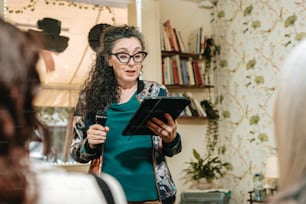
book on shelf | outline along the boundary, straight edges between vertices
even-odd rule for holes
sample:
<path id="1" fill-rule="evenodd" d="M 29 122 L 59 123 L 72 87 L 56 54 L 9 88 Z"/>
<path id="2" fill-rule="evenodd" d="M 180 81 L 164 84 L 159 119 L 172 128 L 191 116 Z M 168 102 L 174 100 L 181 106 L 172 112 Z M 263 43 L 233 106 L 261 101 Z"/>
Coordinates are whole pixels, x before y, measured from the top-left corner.
<path id="1" fill-rule="evenodd" d="M 180 32 L 178 31 L 176 30 L 178 29 L 173 28 L 173 29 L 176 39 L 179 49 L 180 52 L 184 53 L 186 50 L 185 51 L 185 46 L 183 40 L 183 39 Z"/>
<path id="2" fill-rule="evenodd" d="M 182 67 L 181 60 L 179 55 L 174 55 L 173 58 L 175 59 L 178 72 L 179 84 L 179 85 L 183 85 L 184 84 L 183 79 Z"/>
<path id="3" fill-rule="evenodd" d="M 165 69 L 165 63 L 164 65 L 165 62 L 163 57 L 162 60 L 162 84 L 165 84 L 167 78 L 167 74 L 168 74 Z"/>
<path id="4" fill-rule="evenodd" d="M 172 67 L 173 79 L 173 85 L 178 85 L 180 84 L 179 73 L 179 67 L 178 63 L 179 63 L 174 55 L 173 57 L 172 55 L 171 59 L 172 65 L 171 69 Z"/>
<path id="5" fill-rule="evenodd" d="M 195 78 L 192 65 L 192 60 L 188 59 L 186 62 L 187 71 L 189 79 L 189 85 L 195 85 Z"/>
<path id="6" fill-rule="evenodd" d="M 172 24 L 171 24 L 170 20 L 166 20 L 164 23 L 164 28 L 166 32 L 167 36 L 168 41 L 169 39 L 169 44 L 170 44 L 172 52 L 173 51 L 180 51 L 178 45 L 175 35 Z"/>
<path id="7" fill-rule="evenodd" d="M 189 85 L 189 76 L 187 70 L 187 63 L 186 65 L 187 61 L 186 63 L 187 60 L 183 59 L 181 59 L 181 66 L 182 70 L 183 82 L 184 85 Z"/>
<path id="8" fill-rule="evenodd" d="M 207 117 L 205 111 L 201 105 L 201 103 L 197 98 L 193 97 L 192 93 L 190 92 L 170 92 L 170 95 L 176 97 L 186 97 L 190 99 L 190 104 L 187 106 L 185 108 L 180 115 L 180 116 L 185 117 Z"/>
<path id="9" fill-rule="evenodd" d="M 200 72 L 201 77 L 203 85 L 207 85 L 207 83 L 205 81 L 205 61 L 203 60 L 198 60 L 198 65 Z"/>
<path id="10" fill-rule="evenodd" d="M 161 49 L 165 51 L 172 51 L 172 50 L 169 40 L 167 32 L 163 24 L 161 24 Z"/>
<path id="11" fill-rule="evenodd" d="M 190 99 L 187 97 L 159 96 L 161 97 L 148 97 L 143 100 L 133 116 L 132 116 L 130 120 L 124 129 L 121 135 L 151 135 L 155 134 L 146 126 L 148 121 L 155 117 L 164 122 L 167 123 L 167 120 L 164 115 L 165 113 L 169 113 L 172 117 L 175 120 L 190 103 Z"/>
<path id="12" fill-rule="evenodd" d="M 203 27 L 201 27 L 195 30 L 189 35 L 188 40 L 188 48 L 189 52 L 197 54 L 200 54 L 204 52 L 205 46 L 205 36 L 203 31 Z"/>
<path id="13" fill-rule="evenodd" d="M 199 100 L 195 98 L 193 98 L 191 99 L 193 103 L 194 103 L 199 116 L 202 117 L 206 117 L 206 114 L 204 110 L 201 105 Z"/>
<path id="14" fill-rule="evenodd" d="M 164 57 L 162 60 L 163 65 L 162 65 L 164 70 L 163 74 L 164 78 L 164 84 L 168 85 L 173 84 L 173 78 L 172 65 L 172 61 L 170 57 Z"/>
<path id="15" fill-rule="evenodd" d="M 195 79 L 195 83 L 198 87 L 199 86 L 203 85 L 202 75 L 200 71 L 200 68 L 198 64 L 198 60 L 193 60 L 192 66 L 193 68 Z"/>
<path id="16" fill-rule="evenodd" d="M 191 112 L 191 116 L 196 117 L 206 117 L 206 114 L 199 101 L 197 98 L 194 98 L 191 92 L 187 92 L 183 93 L 183 96 L 188 97 L 190 100 L 190 104 L 188 105 L 188 109 L 189 108 Z"/>

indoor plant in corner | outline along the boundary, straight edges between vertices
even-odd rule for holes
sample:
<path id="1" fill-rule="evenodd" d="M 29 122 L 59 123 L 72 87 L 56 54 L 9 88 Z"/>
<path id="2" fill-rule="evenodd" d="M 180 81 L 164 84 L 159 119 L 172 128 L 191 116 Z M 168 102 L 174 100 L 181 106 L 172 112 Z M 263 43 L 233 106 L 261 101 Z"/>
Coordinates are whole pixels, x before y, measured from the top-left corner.
<path id="1" fill-rule="evenodd" d="M 208 121 L 208 125 L 206 135 L 206 140 L 207 154 L 201 156 L 199 152 L 195 149 L 193 149 L 193 159 L 187 163 L 187 168 L 184 169 L 186 176 L 185 178 L 187 182 L 191 183 L 193 187 L 200 189 L 205 189 L 209 188 L 214 187 L 213 184 L 217 179 L 221 178 L 225 175 L 227 171 L 232 169 L 232 165 L 227 162 L 223 162 L 220 157 L 220 154 L 224 154 L 225 148 L 220 148 L 218 152 L 216 150 L 218 143 L 218 120 L 219 118 L 218 111 L 213 108 L 210 102 L 206 101 L 201 102 L 201 103 L 207 115 Z"/>

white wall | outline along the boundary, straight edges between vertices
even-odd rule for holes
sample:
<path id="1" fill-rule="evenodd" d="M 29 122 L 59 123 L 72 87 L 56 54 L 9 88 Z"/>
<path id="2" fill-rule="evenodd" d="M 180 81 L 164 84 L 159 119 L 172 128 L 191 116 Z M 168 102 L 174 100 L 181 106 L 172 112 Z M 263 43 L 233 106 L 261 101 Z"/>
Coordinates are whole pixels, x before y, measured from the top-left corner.
<path id="1" fill-rule="evenodd" d="M 4 0 L 0 0 L 0 17 L 3 17 L 4 15 Z"/>

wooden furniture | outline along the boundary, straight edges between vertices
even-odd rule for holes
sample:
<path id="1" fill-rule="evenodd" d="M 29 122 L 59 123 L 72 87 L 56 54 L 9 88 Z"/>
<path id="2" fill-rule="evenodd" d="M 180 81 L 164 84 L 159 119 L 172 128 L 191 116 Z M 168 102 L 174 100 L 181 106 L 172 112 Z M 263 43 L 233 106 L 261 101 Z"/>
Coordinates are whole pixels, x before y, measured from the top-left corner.
<path id="1" fill-rule="evenodd" d="M 203 190 L 205 191 L 190 191 L 182 192 L 181 195 L 181 204 L 201 204 L 229 204 L 230 202 L 231 192 L 229 191 L 217 191 L 219 190 L 213 191 L 207 191 Z"/>
<path id="2" fill-rule="evenodd" d="M 248 191 L 249 197 L 247 200 L 249 203 L 249 204 L 258 203 L 265 203 L 266 200 L 264 200 L 268 197 L 273 195 L 275 191 L 274 189 L 266 188 L 262 191 L 265 191 L 263 192 L 264 196 L 264 199 L 262 200 L 258 200 L 254 199 L 254 190 L 250 191 Z"/>

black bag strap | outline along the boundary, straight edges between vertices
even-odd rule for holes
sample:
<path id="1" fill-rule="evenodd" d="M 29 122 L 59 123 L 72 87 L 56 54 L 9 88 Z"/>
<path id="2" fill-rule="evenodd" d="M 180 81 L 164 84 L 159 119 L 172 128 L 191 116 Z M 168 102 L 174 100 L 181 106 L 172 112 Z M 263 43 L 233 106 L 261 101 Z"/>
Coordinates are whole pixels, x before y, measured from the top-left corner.
<path id="1" fill-rule="evenodd" d="M 107 183 L 100 177 L 94 174 L 92 174 L 95 178 L 101 190 L 102 191 L 107 202 L 107 204 L 115 204 L 114 198 L 110 189 Z"/>

